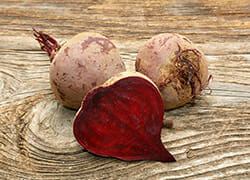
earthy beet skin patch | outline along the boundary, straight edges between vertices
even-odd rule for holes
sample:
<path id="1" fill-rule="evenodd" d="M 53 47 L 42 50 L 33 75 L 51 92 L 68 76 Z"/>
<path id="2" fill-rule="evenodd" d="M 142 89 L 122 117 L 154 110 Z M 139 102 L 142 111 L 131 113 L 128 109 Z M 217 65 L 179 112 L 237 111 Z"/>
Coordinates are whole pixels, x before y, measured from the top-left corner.
<path id="1" fill-rule="evenodd" d="M 157 88 L 150 81 L 138 76 L 132 76 L 128 77 L 124 77 L 116 81 L 109 85 L 97 88 L 87 94 L 80 109 L 77 114 L 74 121 L 74 134 L 78 142 L 88 151 L 95 154 L 107 157 L 113 157 L 124 160 L 155 160 L 165 162 L 170 162 L 175 161 L 174 157 L 167 151 L 161 141 L 160 137 L 164 112 L 164 105 L 160 94 Z"/>

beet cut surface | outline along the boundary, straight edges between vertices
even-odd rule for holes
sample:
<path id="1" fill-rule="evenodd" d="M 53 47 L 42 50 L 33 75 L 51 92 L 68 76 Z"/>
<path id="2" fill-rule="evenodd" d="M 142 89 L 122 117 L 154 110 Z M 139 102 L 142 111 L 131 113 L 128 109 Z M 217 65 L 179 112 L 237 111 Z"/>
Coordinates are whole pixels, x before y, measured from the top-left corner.
<path id="1" fill-rule="evenodd" d="M 74 122 L 74 134 L 78 142 L 87 150 L 95 154 L 107 157 L 113 157 L 124 160 L 155 160 L 165 162 L 170 162 L 175 161 L 174 157 L 167 151 L 161 141 L 160 137 L 164 112 L 164 105 L 158 90 L 151 82 L 141 77 L 132 76 L 123 78 L 108 86 L 100 87 L 97 88 L 88 93 L 83 102 L 81 107 L 76 116 Z"/>

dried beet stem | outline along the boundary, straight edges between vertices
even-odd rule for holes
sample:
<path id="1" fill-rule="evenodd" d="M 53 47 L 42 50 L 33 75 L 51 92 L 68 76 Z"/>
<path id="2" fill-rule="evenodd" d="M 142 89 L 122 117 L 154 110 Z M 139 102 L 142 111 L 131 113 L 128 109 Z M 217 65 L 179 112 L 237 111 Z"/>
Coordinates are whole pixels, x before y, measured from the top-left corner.
<path id="1" fill-rule="evenodd" d="M 31 28 L 33 29 L 33 35 L 34 35 L 36 40 L 39 42 L 40 46 L 43 51 L 47 52 L 51 62 L 52 62 L 56 54 L 61 47 L 56 40 L 49 35 L 40 31 L 35 28 Z"/>

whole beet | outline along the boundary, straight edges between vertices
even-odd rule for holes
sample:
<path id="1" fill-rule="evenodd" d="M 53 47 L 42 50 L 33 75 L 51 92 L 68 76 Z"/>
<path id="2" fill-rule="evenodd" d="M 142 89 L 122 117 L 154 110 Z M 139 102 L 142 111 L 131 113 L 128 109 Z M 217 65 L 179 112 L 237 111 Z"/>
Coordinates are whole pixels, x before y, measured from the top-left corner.
<path id="1" fill-rule="evenodd" d="M 140 72 L 146 75 L 154 81 L 160 90 L 161 94 L 163 98 L 165 109 L 172 109 L 183 105 L 190 101 L 194 97 L 200 93 L 207 85 L 209 80 L 208 75 L 208 67 L 205 58 L 204 54 L 187 38 L 178 34 L 164 33 L 155 36 L 148 40 L 144 46 L 140 49 L 136 59 L 136 63 L 135 65 L 136 71 Z"/>
<path id="2" fill-rule="evenodd" d="M 43 50 L 47 51 L 51 59 L 50 74 L 50 82 L 52 90 L 58 100 L 64 105 L 70 108 L 77 109 L 79 108 L 84 97 L 88 92 L 88 91 L 96 86 L 103 84 L 109 78 L 118 73 L 126 70 L 124 63 L 121 58 L 118 50 L 114 44 L 107 38 L 98 33 L 88 32 L 80 33 L 61 46 L 52 38 L 48 35 L 34 29 L 36 38 L 40 43 Z"/>

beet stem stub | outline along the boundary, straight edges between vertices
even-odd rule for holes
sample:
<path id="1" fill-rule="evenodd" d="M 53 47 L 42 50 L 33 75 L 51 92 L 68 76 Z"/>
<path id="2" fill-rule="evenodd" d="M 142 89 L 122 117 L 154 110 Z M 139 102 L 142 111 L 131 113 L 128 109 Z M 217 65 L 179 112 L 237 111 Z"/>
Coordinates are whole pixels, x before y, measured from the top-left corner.
<path id="1" fill-rule="evenodd" d="M 35 28 L 32 28 L 34 32 L 33 34 L 40 45 L 41 49 L 46 52 L 48 53 L 51 63 L 57 52 L 60 48 L 61 47 L 56 40 L 47 34 L 44 33 L 40 31 Z"/>
<path id="2" fill-rule="evenodd" d="M 154 160 L 164 162 L 174 162 L 175 158 L 167 151 L 161 141 L 161 131 L 164 112 L 164 105 L 160 94 L 157 88 L 150 82 L 142 77 L 130 76 L 121 79 L 108 86 L 100 87 L 93 90 L 87 94 L 83 101 L 82 105 L 75 118 L 73 128 L 75 137 L 80 144 L 88 151 L 95 154 L 106 157 L 114 157 L 125 161 L 140 160 Z"/>

